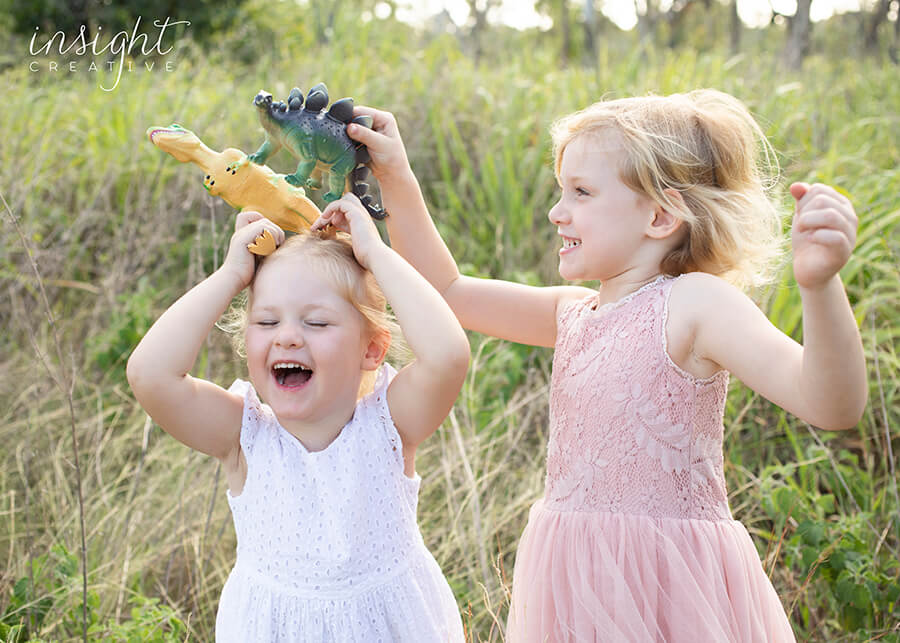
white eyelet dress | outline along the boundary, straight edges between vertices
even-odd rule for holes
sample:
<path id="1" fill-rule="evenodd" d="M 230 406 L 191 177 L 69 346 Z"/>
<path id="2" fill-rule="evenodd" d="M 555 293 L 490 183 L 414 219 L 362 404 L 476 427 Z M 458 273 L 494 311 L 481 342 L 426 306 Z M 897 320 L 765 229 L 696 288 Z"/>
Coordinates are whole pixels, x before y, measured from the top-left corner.
<path id="1" fill-rule="evenodd" d="M 219 643 L 316 642 L 368 643 L 385 642 L 462 642 L 465 636 L 454 596 L 435 559 L 426 548 L 416 522 L 417 500 L 421 477 L 409 478 L 403 472 L 402 444 L 387 407 L 386 390 L 396 371 L 387 363 L 380 369 L 374 391 L 359 401 L 353 417 L 325 450 L 311 453 L 278 423 L 270 407 L 260 402 L 251 384 L 237 379 L 230 390 L 244 396 L 244 411 L 240 442 L 249 468 L 244 488 L 237 497 L 227 493 L 237 536 L 237 561 L 224 586 L 217 613 L 216 639 Z"/>

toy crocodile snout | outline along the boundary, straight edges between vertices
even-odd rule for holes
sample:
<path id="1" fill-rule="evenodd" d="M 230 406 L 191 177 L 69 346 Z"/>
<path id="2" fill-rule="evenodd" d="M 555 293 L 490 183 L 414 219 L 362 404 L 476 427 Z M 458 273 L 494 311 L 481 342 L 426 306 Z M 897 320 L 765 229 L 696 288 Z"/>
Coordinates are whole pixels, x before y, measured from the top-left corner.
<path id="1" fill-rule="evenodd" d="M 258 211 L 283 229 L 296 232 L 308 229 L 321 213 L 316 205 L 306 197 L 303 189 L 290 185 L 268 167 L 248 162 L 246 154 L 236 148 L 228 148 L 221 152 L 213 150 L 207 146 L 192 132 L 177 124 L 167 127 L 150 127 L 147 131 L 148 137 L 153 144 L 182 162 L 191 162 L 199 166 L 205 174 L 204 187 L 214 196 L 219 196 L 238 209 Z"/>

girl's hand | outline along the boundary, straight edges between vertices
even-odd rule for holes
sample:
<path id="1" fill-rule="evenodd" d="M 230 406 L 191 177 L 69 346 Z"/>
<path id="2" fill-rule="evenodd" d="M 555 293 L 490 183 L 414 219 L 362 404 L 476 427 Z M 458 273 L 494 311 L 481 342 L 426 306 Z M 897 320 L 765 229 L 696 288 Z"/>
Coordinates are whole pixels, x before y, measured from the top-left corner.
<path id="1" fill-rule="evenodd" d="M 283 243 L 285 236 L 282 229 L 259 213 L 252 211 L 243 211 L 237 214 L 235 225 L 235 231 L 229 244 L 229 248 L 221 269 L 231 270 L 239 279 L 242 287 L 248 286 L 254 275 L 256 264 L 255 255 L 251 253 L 248 247 L 264 230 L 268 230 L 274 238 L 277 247 Z"/>
<path id="2" fill-rule="evenodd" d="M 351 193 L 347 193 L 340 199 L 329 204 L 318 219 L 311 225 L 311 230 L 323 230 L 330 224 L 342 231 L 350 233 L 353 250 L 357 260 L 364 268 L 369 269 L 369 259 L 373 250 L 380 246 L 385 246 L 372 219 L 358 198 Z"/>
<path id="3" fill-rule="evenodd" d="M 855 245 L 858 218 L 850 201 L 831 187 L 821 184 L 794 183 L 789 188 L 796 201 L 796 211 L 792 228 L 792 239 L 795 279 L 800 287 L 811 289 L 822 288 L 846 263 Z"/>
<path id="4" fill-rule="evenodd" d="M 368 165 L 379 183 L 389 182 L 392 178 L 399 177 L 410 171 L 406 152 L 395 117 L 389 112 L 379 110 L 365 106 L 356 106 L 354 110 L 354 116 L 367 115 L 373 118 L 373 128 L 370 129 L 358 124 L 349 124 L 347 130 L 348 135 L 353 139 L 366 145 L 371 159 Z"/>

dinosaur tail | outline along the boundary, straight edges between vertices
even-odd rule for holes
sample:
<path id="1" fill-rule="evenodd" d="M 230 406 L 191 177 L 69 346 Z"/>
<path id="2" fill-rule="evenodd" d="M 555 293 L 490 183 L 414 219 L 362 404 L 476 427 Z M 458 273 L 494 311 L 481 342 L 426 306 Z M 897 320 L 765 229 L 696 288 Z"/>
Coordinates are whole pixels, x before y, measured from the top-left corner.
<path id="1" fill-rule="evenodd" d="M 352 192 L 358 197 L 371 216 L 377 220 L 383 220 L 389 215 L 370 192 L 370 186 L 365 180 L 369 175 L 369 171 L 366 166 L 360 164 L 351 172 L 348 178 Z"/>

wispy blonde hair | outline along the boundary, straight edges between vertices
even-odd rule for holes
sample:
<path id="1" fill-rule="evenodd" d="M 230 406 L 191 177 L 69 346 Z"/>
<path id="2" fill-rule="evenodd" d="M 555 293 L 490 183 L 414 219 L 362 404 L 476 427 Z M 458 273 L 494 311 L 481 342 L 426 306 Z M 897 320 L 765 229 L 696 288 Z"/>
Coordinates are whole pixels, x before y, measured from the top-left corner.
<path id="1" fill-rule="evenodd" d="M 390 337 L 389 355 L 394 359 L 404 359 L 408 352 L 399 326 L 387 309 L 387 301 L 372 273 L 361 266 L 355 257 L 349 235 L 339 232 L 314 232 L 306 231 L 289 237 L 270 255 L 260 258 L 254 277 L 244 295 L 229 312 L 220 327 L 231 334 L 232 345 L 239 356 L 246 357 L 245 337 L 248 311 L 252 302 L 253 289 L 256 277 L 264 265 L 290 257 L 302 256 L 309 260 L 311 269 L 316 270 L 334 286 L 335 292 L 358 310 L 364 319 L 366 330 L 374 335 L 385 333 Z M 360 395 L 370 392 L 374 385 L 375 372 L 366 372 L 363 377 Z M 304 275 L 298 274 L 297 278 L 302 279 Z"/>
<path id="2" fill-rule="evenodd" d="M 618 169 L 621 180 L 632 190 L 648 197 L 683 221 L 688 231 L 684 241 L 663 259 L 660 270 L 672 276 L 692 271 L 702 271 L 721 276 L 742 289 L 760 286 L 774 279 L 784 252 L 783 215 L 770 193 L 776 185 L 779 171 L 776 155 L 761 128 L 740 100 L 716 90 L 702 89 L 679 95 L 634 97 L 599 102 L 555 122 L 551 129 L 557 177 L 566 146 L 578 137 L 616 132 L 624 150 L 624 160 Z M 683 206 L 664 192 L 669 189 L 678 191 L 684 200 Z"/>

